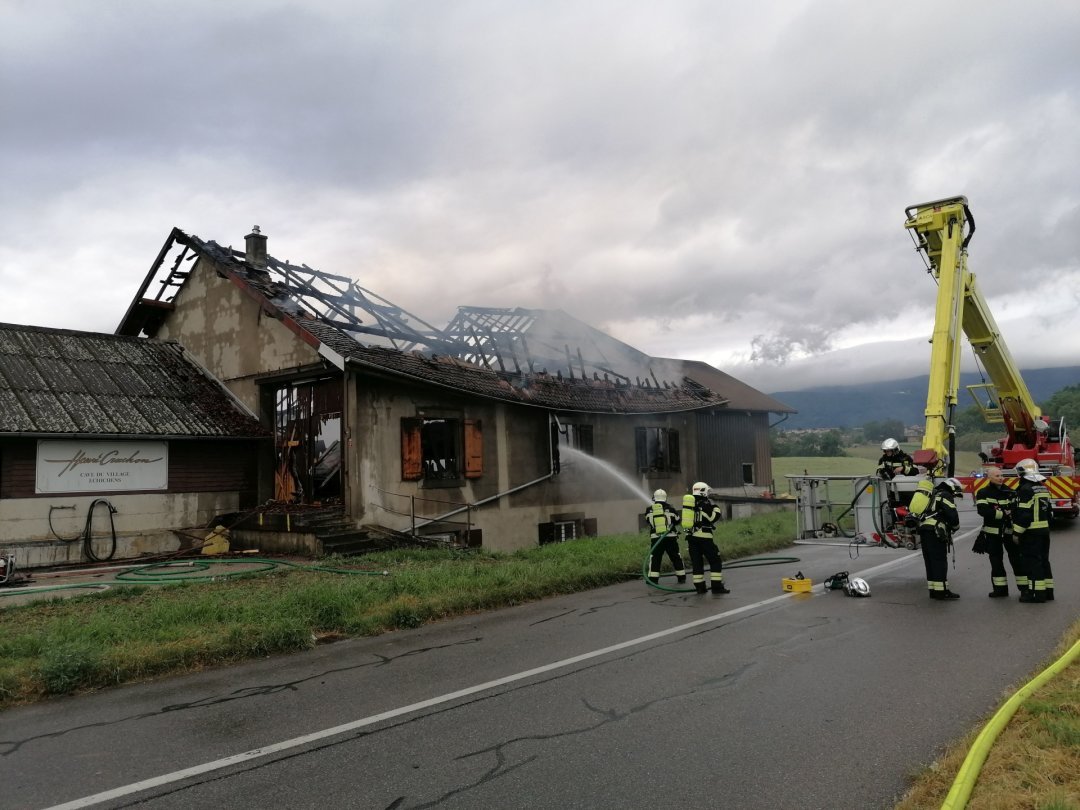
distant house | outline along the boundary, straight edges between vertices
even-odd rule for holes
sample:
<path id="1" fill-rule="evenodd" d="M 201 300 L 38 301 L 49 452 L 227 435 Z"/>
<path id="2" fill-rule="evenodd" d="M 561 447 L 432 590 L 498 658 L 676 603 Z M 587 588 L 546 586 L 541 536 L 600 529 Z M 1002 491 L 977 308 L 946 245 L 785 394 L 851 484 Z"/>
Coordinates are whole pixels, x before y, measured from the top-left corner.
<path id="1" fill-rule="evenodd" d="M 247 236 L 243 253 L 174 229 L 116 331 L 179 342 L 273 430 L 275 451 L 258 471 L 259 499 L 336 508 L 350 525 L 437 535 L 505 551 L 590 534 L 635 530 L 648 493 L 660 486 L 677 498 L 696 480 L 740 491 L 769 484 L 767 413 L 789 408 L 707 365 L 651 357 L 557 310 L 461 307 L 450 325 L 438 329 L 344 277 L 281 261 L 267 253 L 266 237 L 256 230 Z"/>
<path id="2" fill-rule="evenodd" d="M 178 529 L 204 527 L 215 515 L 253 506 L 257 498 L 256 463 L 260 445 L 269 445 L 270 431 L 176 344 L 118 336 L 0 323 L 0 556 L 14 553 L 18 567 L 26 568 L 93 559 L 132 557 L 145 552 L 174 551 L 186 544 Z"/>

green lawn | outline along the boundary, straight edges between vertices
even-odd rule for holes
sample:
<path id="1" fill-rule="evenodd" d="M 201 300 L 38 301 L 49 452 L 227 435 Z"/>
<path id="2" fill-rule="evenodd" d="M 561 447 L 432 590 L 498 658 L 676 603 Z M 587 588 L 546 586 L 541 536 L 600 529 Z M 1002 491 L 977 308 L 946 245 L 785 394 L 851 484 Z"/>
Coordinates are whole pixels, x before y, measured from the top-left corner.
<path id="1" fill-rule="evenodd" d="M 881 455 L 880 444 L 857 445 L 845 448 L 846 455 L 842 457 L 772 457 L 773 478 L 778 493 L 784 493 L 789 491 L 786 475 L 856 476 L 872 474 Z M 958 475 L 969 475 L 972 471 L 980 470 L 981 462 L 975 452 L 959 451 L 957 455 L 955 468 Z M 919 448 L 919 444 L 901 444 L 904 450 L 910 454 Z"/>

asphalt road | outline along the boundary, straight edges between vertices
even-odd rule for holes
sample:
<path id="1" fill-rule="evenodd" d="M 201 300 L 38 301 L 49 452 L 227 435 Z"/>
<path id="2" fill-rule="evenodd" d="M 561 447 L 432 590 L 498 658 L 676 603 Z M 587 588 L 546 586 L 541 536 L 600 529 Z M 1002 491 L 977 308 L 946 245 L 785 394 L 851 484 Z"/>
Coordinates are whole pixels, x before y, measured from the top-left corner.
<path id="1" fill-rule="evenodd" d="M 890 808 L 913 774 L 950 742 L 978 724 L 1049 655 L 1080 610 L 1080 528 L 1075 523 L 1055 533 L 1052 552 L 1059 598 L 1043 606 L 989 599 L 989 563 L 970 552 L 972 532 L 960 533 L 950 585 L 964 597 L 952 603 L 928 600 L 920 552 L 865 548 L 854 560 L 845 546 L 794 546 L 795 564 L 729 570 L 729 596 L 660 593 L 634 582 L 239 666 L 6 711 L 0 717 L 0 807 L 301 808 L 627 808 L 651 806 L 754 808 Z M 872 584 L 872 598 L 854 599 L 821 589 L 821 580 L 840 569 L 860 574 Z M 780 580 L 800 570 L 818 583 L 811 595 L 782 594 Z M 962 514 L 966 526 L 976 524 L 968 502 Z"/>

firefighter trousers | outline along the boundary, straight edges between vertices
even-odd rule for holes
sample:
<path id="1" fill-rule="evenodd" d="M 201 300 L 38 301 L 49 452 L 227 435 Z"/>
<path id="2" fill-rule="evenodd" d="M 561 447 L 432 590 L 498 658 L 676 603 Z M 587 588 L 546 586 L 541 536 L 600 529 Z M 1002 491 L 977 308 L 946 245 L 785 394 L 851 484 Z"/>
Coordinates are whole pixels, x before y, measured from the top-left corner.
<path id="1" fill-rule="evenodd" d="M 921 526 L 919 530 L 921 551 L 924 559 L 928 588 L 932 594 L 945 592 L 947 589 L 948 560 L 948 540 L 939 535 L 935 526 Z"/>
<path id="2" fill-rule="evenodd" d="M 1052 581 L 1052 576 L 1049 572 L 1049 547 L 1050 541 L 1048 529 L 1036 529 L 1027 531 L 1020 535 L 1020 547 L 1023 558 L 1024 569 L 1035 596 L 1045 596 L 1048 578 Z"/>
<path id="3" fill-rule="evenodd" d="M 679 549 L 678 540 L 676 534 L 669 534 L 656 545 L 657 537 L 652 537 L 650 542 L 655 545 L 652 551 L 650 564 L 649 577 L 654 580 L 659 577 L 664 555 L 667 555 L 677 576 L 685 577 L 685 565 Z"/>
<path id="4" fill-rule="evenodd" d="M 718 549 L 712 537 L 702 537 L 690 535 L 687 539 L 693 574 L 693 581 L 696 586 L 700 585 L 704 586 L 705 579 L 704 572 L 704 563 L 708 562 L 710 570 L 710 578 L 714 591 L 723 585 L 722 561 Z"/>
<path id="5" fill-rule="evenodd" d="M 1022 590 L 1028 587 L 1023 558 L 1019 544 L 1014 541 L 1011 534 L 1004 537 L 1000 534 L 990 534 L 985 534 L 987 546 L 987 554 L 990 560 L 992 585 L 995 591 L 1003 590 L 1007 592 L 1008 580 L 1004 560 L 1007 555 L 1017 586 Z"/>

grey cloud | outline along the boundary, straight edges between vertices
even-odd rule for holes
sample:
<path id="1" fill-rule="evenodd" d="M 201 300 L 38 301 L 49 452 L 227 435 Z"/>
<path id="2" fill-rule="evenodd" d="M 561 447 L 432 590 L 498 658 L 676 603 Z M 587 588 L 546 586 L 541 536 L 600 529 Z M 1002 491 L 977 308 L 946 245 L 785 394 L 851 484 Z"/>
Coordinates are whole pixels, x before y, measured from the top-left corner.
<path id="1" fill-rule="evenodd" d="M 886 6 L 854 2 L 721 4 L 706 2 L 495 3 L 191 2 L 181 15 L 162 2 L 73 4 L 45 0 L 6 11 L 0 37 L 0 91 L 9 125 L 1 130 L 0 269 L 12 292 L 0 306 L 0 319 L 60 317 L 17 283 L 29 274 L 54 277 L 60 289 L 79 287 L 70 257 L 87 248 L 111 269 L 93 314 L 72 304 L 60 326 L 111 329 L 172 225 L 234 244 L 257 221 L 271 237 L 271 252 L 329 271 L 356 275 L 361 283 L 432 322 L 446 322 L 459 304 L 561 308 L 650 353 L 701 358 L 762 376 L 782 364 L 790 378 L 809 359 L 837 356 L 836 344 L 901 338 L 931 313 L 935 294 L 902 227 L 905 205 L 958 193 L 969 195 L 979 226 L 970 262 L 996 312 L 1039 280 L 1076 271 L 1079 167 L 1075 160 L 1080 17 L 1070 3 L 1049 3 L 1023 15 L 1004 2 Z M 925 341 L 910 348 L 916 365 Z"/>

